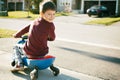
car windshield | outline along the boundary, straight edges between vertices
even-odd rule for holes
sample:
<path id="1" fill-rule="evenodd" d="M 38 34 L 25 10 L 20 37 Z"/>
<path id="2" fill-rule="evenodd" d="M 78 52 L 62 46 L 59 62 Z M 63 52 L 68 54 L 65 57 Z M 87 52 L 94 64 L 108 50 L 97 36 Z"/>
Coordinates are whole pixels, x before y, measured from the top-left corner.
<path id="1" fill-rule="evenodd" d="M 100 9 L 105 10 L 107 10 L 107 8 L 103 6 L 100 6 Z"/>
<path id="2" fill-rule="evenodd" d="M 89 9 L 99 9 L 106 10 L 108 9 L 104 6 L 100 6 L 97 5 L 93 6 Z"/>
<path id="3" fill-rule="evenodd" d="M 99 9 L 99 6 L 95 5 L 97 6 L 93 6 L 89 9 Z"/>

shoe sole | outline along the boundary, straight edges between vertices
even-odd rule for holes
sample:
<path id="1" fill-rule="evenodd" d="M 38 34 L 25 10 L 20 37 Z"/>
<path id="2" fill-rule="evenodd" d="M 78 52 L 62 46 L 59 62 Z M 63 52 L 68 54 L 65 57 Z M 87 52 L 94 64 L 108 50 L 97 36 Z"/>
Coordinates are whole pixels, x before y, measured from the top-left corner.
<path id="1" fill-rule="evenodd" d="M 17 67 L 16 69 L 12 69 L 11 72 L 22 71 L 24 70 L 24 68 L 18 69 Z"/>

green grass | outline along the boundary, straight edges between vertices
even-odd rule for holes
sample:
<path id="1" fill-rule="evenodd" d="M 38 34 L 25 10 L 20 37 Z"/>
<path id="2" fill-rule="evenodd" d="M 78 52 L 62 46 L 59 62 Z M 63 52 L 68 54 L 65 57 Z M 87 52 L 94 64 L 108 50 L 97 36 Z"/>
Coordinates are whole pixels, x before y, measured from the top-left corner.
<path id="1" fill-rule="evenodd" d="M 26 18 L 31 17 L 29 18 L 34 19 L 40 16 L 38 15 L 40 14 L 32 14 L 31 12 L 23 11 L 10 11 L 12 12 L 8 12 L 8 16 L 9 14 L 8 18 Z"/>
<path id="2" fill-rule="evenodd" d="M 36 18 L 39 17 L 39 14 L 33 14 L 31 12 L 29 12 L 29 15 L 28 15 L 28 12 L 27 11 L 10 11 L 8 13 L 9 16 L 8 17 L 4 17 L 4 18 L 17 18 L 20 19 L 20 18 L 28 18 L 28 16 L 30 16 L 30 19 L 34 19 Z M 117 18 L 111 18 L 111 17 L 110 18 L 101 18 L 101 19 L 91 20 L 91 21 L 86 22 L 86 24 L 103 24 L 103 25 L 109 25 L 115 22 L 120 21 L 120 17 L 117 17 Z M 69 16 L 69 15 L 72 15 L 72 13 L 58 12 L 56 13 L 56 16 Z M 1 17 L 1 16 L 0 16 Z M 3 18 L 3 17 L 2 18 Z"/>
<path id="3" fill-rule="evenodd" d="M 58 12 L 57 11 L 56 16 L 67 16 L 72 15 L 72 13 L 62 12 Z"/>
<path id="4" fill-rule="evenodd" d="M 17 19 L 24 18 L 28 18 L 29 16 L 30 19 L 34 19 L 39 17 L 41 15 L 37 14 L 34 14 L 30 12 L 24 11 L 10 11 L 9 10 L 8 15 L 7 17 L 0 16 L 0 17 L 5 18 L 19 18 Z M 71 15 L 71 13 L 59 12 L 57 12 L 56 14 L 56 18 L 58 16 L 67 16 Z"/>
<path id="5" fill-rule="evenodd" d="M 104 18 L 93 20 L 86 22 L 86 24 L 98 24 L 109 25 L 115 22 L 116 22 L 120 21 L 120 17 L 115 17 L 117 18 Z"/>
<path id="6" fill-rule="evenodd" d="M 6 29 L 4 29 L 0 28 L 0 38 L 8 38 L 12 37 L 12 35 L 17 31 Z"/>

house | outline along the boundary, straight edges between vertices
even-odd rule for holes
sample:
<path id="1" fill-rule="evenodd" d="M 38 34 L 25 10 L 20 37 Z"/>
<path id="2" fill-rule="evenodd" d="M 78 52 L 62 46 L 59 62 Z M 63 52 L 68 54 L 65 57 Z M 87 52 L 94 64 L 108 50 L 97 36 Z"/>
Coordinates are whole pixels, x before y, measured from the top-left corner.
<path id="1" fill-rule="evenodd" d="M 25 8 L 25 0 L 0 0 L 0 10 L 1 12 L 1 8 L 5 10 L 12 11 L 20 10 L 24 10 Z"/>
<path id="2" fill-rule="evenodd" d="M 118 13 L 118 9 L 120 13 L 120 0 L 57 0 L 57 10 L 60 11 L 65 11 L 67 6 L 68 10 L 76 13 L 86 13 L 86 10 L 93 5 L 102 5 L 106 6 L 111 13 L 112 14 Z M 118 8 L 119 6 L 119 10 Z"/>
<path id="3" fill-rule="evenodd" d="M 57 11 L 59 12 L 63 11 L 67 12 L 71 12 L 72 10 L 72 0 L 57 0 Z"/>
<path id="4" fill-rule="evenodd" d="M 90 6 L 95 5 L 102 5 L 106 6 L 111 13 L 112 14 L 119 14 L 120 16 L 120 0 L 50 0 L 53 1 L 57 6 L 57 10 L 58 12 L 62 11 L 71 12 L 71 11 L 77 13 L 86 13 L 86 11 Z M 25 10 L 27 9 L 26 3 L 27 4 L 26 0 L 0 0 L 0 6 L 2 6 L 4 2 L 4 8 L 5 10 L 5 8 L 10 11 Z M 47 1 L 51 1 L 49 0 L 43 0 L 43 3 Z M 2 11 L 3 7 L 0 7 L 0 11 L 1 9 Z"/>

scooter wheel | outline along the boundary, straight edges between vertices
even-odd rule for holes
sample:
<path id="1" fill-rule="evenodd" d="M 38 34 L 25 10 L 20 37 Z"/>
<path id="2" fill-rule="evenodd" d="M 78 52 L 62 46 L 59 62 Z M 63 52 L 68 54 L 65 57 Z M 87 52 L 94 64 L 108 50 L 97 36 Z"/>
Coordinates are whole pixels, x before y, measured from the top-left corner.
<path id="1" fill-rule="evenodd" d="M 60 71 L 56 66 L 55 68 L 52 64 L 50 67 L 50 68 L 53 72 L 54 76 L 59 76 L 57 75 L 61 72 Z"/>
<path id="2" fill-rule="evenodd" d="M 11 62 L 11 66 L 15 66 L 15 60 Z"/>

